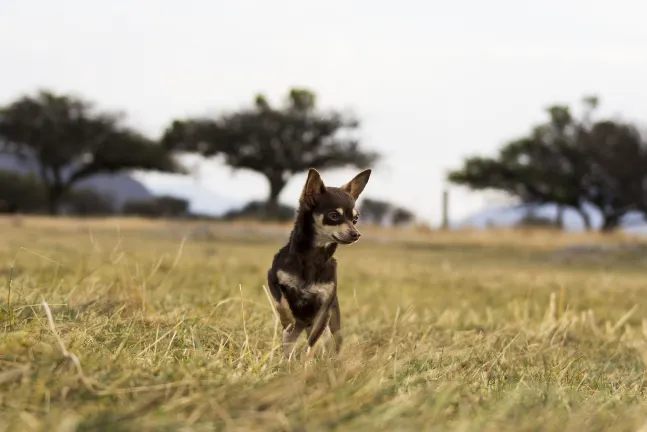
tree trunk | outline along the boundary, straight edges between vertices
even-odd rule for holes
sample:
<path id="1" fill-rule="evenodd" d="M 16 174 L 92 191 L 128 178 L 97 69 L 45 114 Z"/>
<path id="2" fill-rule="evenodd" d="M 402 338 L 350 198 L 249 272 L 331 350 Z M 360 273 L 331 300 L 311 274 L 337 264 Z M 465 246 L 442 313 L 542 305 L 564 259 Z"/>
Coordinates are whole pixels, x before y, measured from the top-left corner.
<path id="1" fill-rule="evenodd" d="M 601 228 L 601 232 L 606 233 L 610 233 L 617 229 L 620 223 L 621 215 L 613 213 L 614 214 L 603 214 L 603 223 Z"/>
<path id="2" fill-rule="evenodd" d="M 590 231 L 592 227 L 591 224 L 590 216 L 582 209 L 577 209 L 577 210 L 583 221 L 585 229 L 586 232 Z"/>
<path id="3" fill-rule="evenodd" d="M 61 177 L 60 167 L 54 167 L 48 168 L 44 161 L 40 160 L 39 163 L 41 181 L 47 190 L 47 199 L 48 213 L 52 216 L 58 215 L 60 201 L 66 189 Z M 47 174 L 50 169 L 51 176 Z"/>
<path id="4" fill-rule="evenodd" d="M 279 207 L 279 196 L 282 191 L 287 183 L 282 174 L 283 173 L 274 173 L 266 176 L 268 180 L 270 188 L 269 195 L 266 202 L 265 209 L 266 216 L 272 217 L 276 217 L 278 215 Z"/>
<path id="5" fill-rule="evenodd" d="M 556 227 L 561 230 L 565 229 L 564 228 L 564 210 L 565 210 L 563 205 L 558 205 L 557 208 L 556 223 Z"/>
<path id="6" fill-rule="evenodd" d="M 63 195 L 64 191 L 63 187 L 55 185 L 50 185 L 48 188 L 48 212 L 51 216 L 55 216 L 59 214 L 59 207 L 61 199 Z"/>

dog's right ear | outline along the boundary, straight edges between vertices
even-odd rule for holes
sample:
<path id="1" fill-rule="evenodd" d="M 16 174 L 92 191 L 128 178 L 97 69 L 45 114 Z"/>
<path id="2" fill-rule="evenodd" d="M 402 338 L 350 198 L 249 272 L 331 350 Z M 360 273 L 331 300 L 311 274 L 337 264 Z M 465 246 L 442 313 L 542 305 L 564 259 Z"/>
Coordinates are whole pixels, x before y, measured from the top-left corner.
<path id="1" fill-rule="evenodd" d="M 308 171 L 308 176 L 301 195 L 300 200 L 302 204 L 308 208 L 312 208 L 316 203 L 317 199 L 327 190 L 323 182 L 319 173 L 316 169 L 312 168 Z"/>
<path id="2" fill-rule="evenodd" d="M 370 177 L 371 173 L 371 169 L 366 169 L 358 174 L 349 182 L 344 185 L 340 188 L 352 196 L 356 201 L 364 189 Z"/>

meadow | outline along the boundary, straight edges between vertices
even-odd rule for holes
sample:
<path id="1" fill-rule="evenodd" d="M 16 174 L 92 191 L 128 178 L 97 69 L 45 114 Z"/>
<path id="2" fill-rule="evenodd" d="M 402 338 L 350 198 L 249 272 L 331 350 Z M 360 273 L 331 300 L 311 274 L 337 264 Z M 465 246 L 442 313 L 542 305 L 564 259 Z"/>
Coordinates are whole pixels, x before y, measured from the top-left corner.
<path id="1" fill-rule="evenodd" d="M 29 218 L 18 224 L 11 218 L 0 218 L 0 431 L 248 431 L 390 430 L 407 431 L 647 431 L 645 367 L 647 363 L 646 242 L 620 235 L 568 234 L 546 231 L 437 232 L 411 229 L 401 231 L 364 227 L 361 242 L 338 250 L 340 300 L 344 338 L 343 351 L 335 357 L 325 336 L 313 359 L 306 362 L 303 337 L 295 359 L 286 362 L 280 349 L 280 331 L 265 290 L 266 272 L 276 250 L 286 239 L 290 226 L 111 219 L 97 220 Z"/>

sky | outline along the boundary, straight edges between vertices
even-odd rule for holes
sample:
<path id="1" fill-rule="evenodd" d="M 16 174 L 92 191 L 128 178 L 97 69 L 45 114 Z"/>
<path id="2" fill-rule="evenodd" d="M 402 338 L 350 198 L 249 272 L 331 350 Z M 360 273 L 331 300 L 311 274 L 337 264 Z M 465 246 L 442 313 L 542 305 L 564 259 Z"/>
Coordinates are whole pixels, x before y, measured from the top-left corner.
<path id="1" fill-rule="evenodd" d="M 73 93 L 92 100 L 102 108 L 124 110 L 129 116 L 129 123 L 156 138 L 173 118 L 232 110 L 250 104 L 257 92 L 265 93 L 272 102 L 279 103 L 292 85 L 315 90 L 321 108 L 351 110 L 361 119 L 362 145 L 382 152 L 384 160 L 376 166 L 363 196 L 386 199 L 414 210 L 421 218 L 436 225 L 441 218 L 441 197 L 447 171 L 459 167 L 464 157 L 475 154 L 492 155 L 503 142 L 520 135 L 544 118 L 544 107 L 554 103 L 578 104 L 583 95 L 597 94 L 601 99 L 600 115 L 619 115 L 635 121 L 647 119 L 647 28 L 644 24 L 647 3 L 639 0 L 559 0 L 525 1 L 499 0 L 411 1 L 356 0 L 316 2 L 288 0 L 183 0 L 113 0 L 109 2 L 73 0 L 4 0 L 0 1 L 0 104 L 40 88 Z M 250 171 L 233 172 L 216 161 L 203 164 L 193 181 L 229 200 L 264 199 L 268 189 L 264 178 Z M 492 197 L 453 186 L 450 190 L 450 217 L 459 220 L 485 207 Z M 282 201 L 295 205 L 306 174 L 294 176 L 280 197 Z M 355 175 L 355 170 L 336 170 L 321 174 L 328 185 L 340 185 Z M 166 175 L 148 175 L 146 181 L 159 187 L 174 181 Z"/>

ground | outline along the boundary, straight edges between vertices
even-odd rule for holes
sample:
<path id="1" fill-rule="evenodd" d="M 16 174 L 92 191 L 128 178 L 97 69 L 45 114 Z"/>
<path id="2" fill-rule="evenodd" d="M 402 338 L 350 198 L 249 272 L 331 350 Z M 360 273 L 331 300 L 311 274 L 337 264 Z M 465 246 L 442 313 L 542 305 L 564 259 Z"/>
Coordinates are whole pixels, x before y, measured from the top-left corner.
<path id="1" fill-rule="evenodd" d="M 302 339 L 296 360 L 283 360 L 275 318 L 264 287 L 267 268 L 290 227 L 108 219 L 92 221 L 0 218 L 0 324 L 0 431 L 84 431 L 339 430 L 582 431 L 646 431 L 645 363 L 647 359 L 647 310 L 644 305 L 646 259 L 642 242 L 618 236 L 570 235 L 538 231 L 504 231 L 485 233 L 440 233 L 410 230 L 402 232 L 364 228 L 360 243 L 339 249 L 339 290 L 345 346 L 336 358 L 328 345 L 309 362 L 304 359 Z"/>

